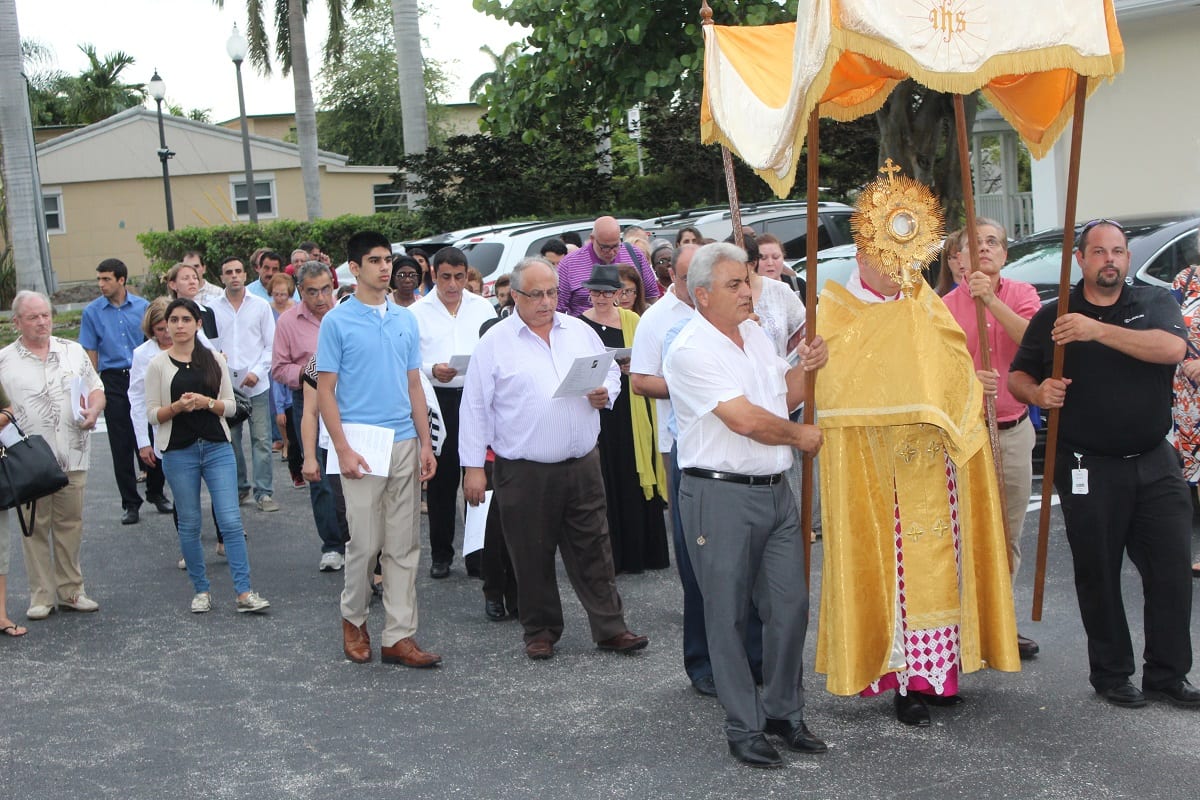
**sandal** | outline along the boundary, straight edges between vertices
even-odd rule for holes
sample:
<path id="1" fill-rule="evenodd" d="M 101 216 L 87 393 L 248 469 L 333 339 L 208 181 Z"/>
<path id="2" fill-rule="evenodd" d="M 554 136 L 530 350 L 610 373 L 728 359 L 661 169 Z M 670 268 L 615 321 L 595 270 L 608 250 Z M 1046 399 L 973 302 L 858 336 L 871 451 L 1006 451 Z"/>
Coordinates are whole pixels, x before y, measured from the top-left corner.
<path id="1" fill-rule="evenodd" d="M 28 630 L 23 626 L 19 626 L 15 624 L 10 624 L 0 628 L 0 634 L 13 638 L 21 637 L 27 634 Z"/>

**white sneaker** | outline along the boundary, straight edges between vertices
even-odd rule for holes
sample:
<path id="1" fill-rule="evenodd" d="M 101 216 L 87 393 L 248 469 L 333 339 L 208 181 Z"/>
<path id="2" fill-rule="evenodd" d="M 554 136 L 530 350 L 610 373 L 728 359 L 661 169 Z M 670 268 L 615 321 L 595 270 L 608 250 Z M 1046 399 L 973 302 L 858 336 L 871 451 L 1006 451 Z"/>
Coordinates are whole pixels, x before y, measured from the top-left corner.
<path id="1" fill-rule="evenodd" d="M 60 605 L 74 610 L 80 612 L 96 612 L 99 608 L 99 604 L 90 598 L 82 591 L 76 593 L 66 600 L 60 600 Z"/>
<path id="2" fill-rule="evenodd" d="M 210 611 L 212 607 L 211 596 L 211 592 L 202 592 L 194 595 L 191 604 L 190 609 L 192 613 L 205 613 Z"/>
<path id="3" fill-rule="evenodd" d="M 265 495 L 256 502 L 257 509 L 261 512 L 275 512 L 281 509 L 275 500 L 269 495 Z"/>
<path id="4" fill-rule="evenodd" d="M 319 571 L 325 572 L 342 570 L 345 562 L 343 554 L 334 551 L 330 551 L 322 554 L 319 564 Z"/>
<path id="5" fill-rule="evenodd" d="M 39 604 L 30 606 L 27 611 L 27 618 L 31 620 L 41 620 L 46 618 L 52 613 L 53 609 L 51 606 Z"/>
<path id="6" fill-rule="evenodd" d="M 239 613 L 253 612 L 255 613 L 262 612 L 270 606 L 269 602 L 254 591 L 250 591 L 244 598 L 239 598 L 236 604 L 236 608 Z"/>
<path id="7" fill-rule="evenodd" d="M 186 560 L 183 558 L 179 558 L 177 565 L 180 570 L 186 570 L 187 568 Z"/>

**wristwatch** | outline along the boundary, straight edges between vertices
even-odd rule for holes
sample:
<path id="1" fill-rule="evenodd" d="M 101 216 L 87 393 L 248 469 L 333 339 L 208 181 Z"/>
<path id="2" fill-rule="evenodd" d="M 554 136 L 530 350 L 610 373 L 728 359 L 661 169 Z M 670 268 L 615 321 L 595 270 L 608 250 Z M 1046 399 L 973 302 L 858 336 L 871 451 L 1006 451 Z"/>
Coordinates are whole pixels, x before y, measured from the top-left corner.
<path id="1" fill-rule="evenodd" d="M 216 400 L 211 398 L 208 401 L 207 407 L 210 411 L 214 409 Z"/>

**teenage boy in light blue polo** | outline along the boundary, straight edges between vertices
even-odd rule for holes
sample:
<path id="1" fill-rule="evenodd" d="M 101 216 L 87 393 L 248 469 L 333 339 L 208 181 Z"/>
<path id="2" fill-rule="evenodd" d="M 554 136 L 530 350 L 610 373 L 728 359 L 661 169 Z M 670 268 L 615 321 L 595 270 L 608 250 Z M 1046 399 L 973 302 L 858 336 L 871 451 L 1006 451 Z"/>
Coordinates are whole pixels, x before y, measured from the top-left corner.
<path id="1" fill-rule="evenodd" d="M 345 580 L 341 601 L 344 652 L 351 661 L 364 664 L 372 655 L 366 627 L 374 559 L 378 556 L 383 578 L 385 622 L 381 660 L 413 667 L 432 667 L 441 662 L 441 656 L 421 650 L 413 638 L 417 628 L 415 581 L 419 559 L 420 487 L 436 470 L 424 393 L 420 380 L 420 335 L 414 315 L 387 300 L 393 255 L 387 238 L 376 232 L 359 232 L 348 239 L 348 263 L 358 282 L 354 296 L 325 315 L 317 338 L 318 406 L 339 463 L 351 537 L 346 547 Z M 344 422 L 389 428 L 393 441 L 387 475 L 372 474 L 367 463 L 347 439 Z"/>

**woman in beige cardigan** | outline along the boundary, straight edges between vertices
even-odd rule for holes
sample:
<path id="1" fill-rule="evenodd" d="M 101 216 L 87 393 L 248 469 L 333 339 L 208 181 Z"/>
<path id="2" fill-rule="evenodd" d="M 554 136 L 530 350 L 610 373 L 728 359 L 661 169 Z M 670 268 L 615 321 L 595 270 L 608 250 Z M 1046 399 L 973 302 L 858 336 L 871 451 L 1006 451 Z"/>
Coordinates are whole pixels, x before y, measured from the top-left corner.
<path id="1" fill-rule="evenodd" d="M 147 369 L 145 383 L 147 419 L 158 427 L 156 441 L 163 454 L 163 470 L 175 498 L 180 545 L 195 592 L 190 608 L 193 613 L 209 612 L 212 602 L 200 539 L 201 518 L 199 481 L 203 478 L 212 499 L 214 513 L 225 540 L 226 554 L 237 596 L 237 612 L 263 612 L 270 604 L 251 589 L 249 561 L 238 503 L 236 468 L 226 417 L 234 416 L 235 406 L 232 386 L 223 355 L 208 349 L 196 339 L 202 324 L 201 310 L 193 301 L 180 298 L 167 305 L 166 320 L 173 344 L 154 358 Z"/>

